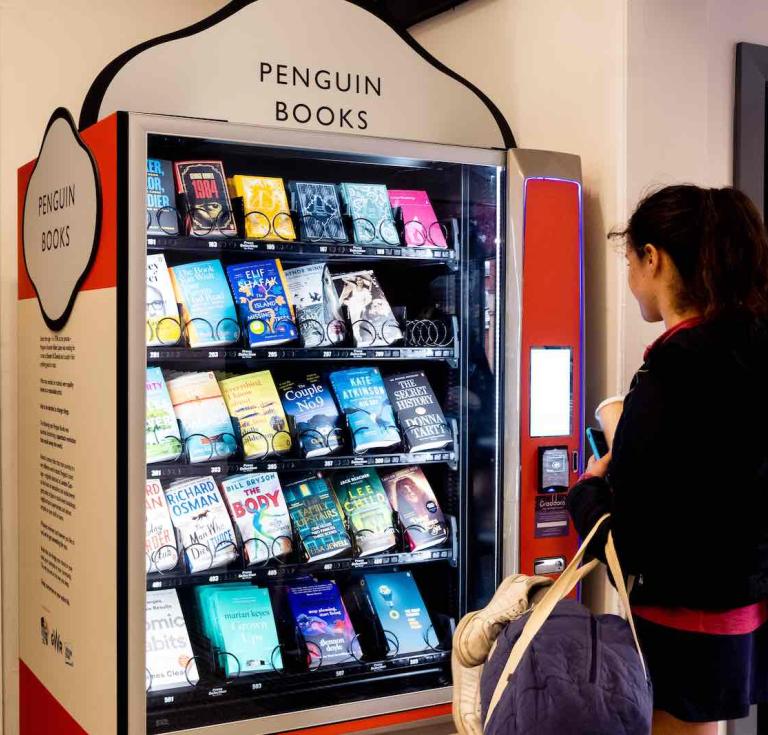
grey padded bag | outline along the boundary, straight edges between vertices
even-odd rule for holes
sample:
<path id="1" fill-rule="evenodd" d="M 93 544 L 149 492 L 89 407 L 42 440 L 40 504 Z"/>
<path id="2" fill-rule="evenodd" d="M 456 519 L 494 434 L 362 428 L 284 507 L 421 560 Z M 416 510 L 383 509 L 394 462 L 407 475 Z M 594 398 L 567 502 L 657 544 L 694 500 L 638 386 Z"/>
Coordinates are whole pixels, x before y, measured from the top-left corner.
<path id="1" fill-rule="evenodd" d="M 606 558 L 628 620 L 610 614 L 596 616 L 576 601 L 566 598 L 579 581 L 597 565 L 597 560 L 580 567 L 587 546 L 608 515 L 598 521 L 567 568 L 549 589 L 531 613 L 509 623 L 497 639 L 495 648 L 485 665 L 481 679 L 481 708 L 484 724 L 484 735 L 646 735 L 650 734 L 653 705 L 651 686 L 638 642 L 624 581 L 610 531 L 606 547 Z"/>

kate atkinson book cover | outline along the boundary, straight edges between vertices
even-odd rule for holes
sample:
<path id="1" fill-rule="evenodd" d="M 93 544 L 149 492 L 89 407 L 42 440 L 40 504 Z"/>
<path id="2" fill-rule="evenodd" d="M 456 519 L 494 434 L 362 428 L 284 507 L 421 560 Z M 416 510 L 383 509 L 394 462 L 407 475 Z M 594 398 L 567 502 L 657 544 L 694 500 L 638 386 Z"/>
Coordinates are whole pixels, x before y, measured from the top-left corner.
<path id="1" fill-rule="evenodd" d="M 145 427 L 146 449 L 146 464 L 177 460 L 181 455 L 183 446 L 181 441 L 179 427 L 163 374 L 161 369 L 156 367 L 148 367 L 146 371 L 146 414 Z"/>
<path id="2" fill-rule="evenodd" d="M 149 692 L 163 691 L 177 688 L 194 686 L 200 680 L 189 635 L 176 589 L 147 591 L 146 596 L 146 685 Z"/>

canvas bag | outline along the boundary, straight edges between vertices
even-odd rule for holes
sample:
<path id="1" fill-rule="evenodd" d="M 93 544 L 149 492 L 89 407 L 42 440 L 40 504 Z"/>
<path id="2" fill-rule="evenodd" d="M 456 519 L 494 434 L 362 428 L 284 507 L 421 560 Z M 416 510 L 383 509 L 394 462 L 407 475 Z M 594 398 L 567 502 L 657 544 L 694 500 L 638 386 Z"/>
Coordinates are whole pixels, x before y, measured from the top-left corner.
<path id="1" fill-rule="evenodd" d="M 485 735 L 646 735 L 650 734 L 653 705 L 651 685 L 640 649 L 623 577 L 611 533 L 606 544 L 606 559 L 627 617 L 627 621 L 616 615 L 595 616 L 574 600 L 565 599 L 575 586 L 598 564 L 597 560 L 580 567 L 589 543 L 609 516 L 605 515 L 597 522 L 568 566 L 529 615 L 509 623 L 499 637 L 481 675 L 481 705 Z"/>

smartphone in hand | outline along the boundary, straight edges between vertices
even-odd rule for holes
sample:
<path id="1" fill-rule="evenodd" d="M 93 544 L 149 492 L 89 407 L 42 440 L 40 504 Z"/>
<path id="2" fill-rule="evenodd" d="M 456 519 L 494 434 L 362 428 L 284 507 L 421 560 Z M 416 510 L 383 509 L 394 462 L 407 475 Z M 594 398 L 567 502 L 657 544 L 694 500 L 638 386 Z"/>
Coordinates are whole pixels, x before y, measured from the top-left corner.
<path id="1" fill-rule="evenodd" d="M 609 450 L 604 433 L 603 431 L 595 427 L 588 427 L 586 430 L 586 435 L 591 451 L 591 452 L 596 459 L 600 459 L 607 454 Z"/>

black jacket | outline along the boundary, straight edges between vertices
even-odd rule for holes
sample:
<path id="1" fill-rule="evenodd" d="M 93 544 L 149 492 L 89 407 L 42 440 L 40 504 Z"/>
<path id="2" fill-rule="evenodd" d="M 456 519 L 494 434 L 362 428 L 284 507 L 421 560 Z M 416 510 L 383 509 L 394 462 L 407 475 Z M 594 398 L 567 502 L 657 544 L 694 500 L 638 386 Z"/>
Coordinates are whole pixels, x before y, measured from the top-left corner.
<path id="1" fill-rule="evenodd" d="M 616 434 L 607 478 L 586 478 L 575 485 L 568 495 L 568 507 L 578 531 L 583 537 L 602 514 L 610 511 L 614 538 L 624 573 L 638 576 L 632 596 L 633 603 L 708 609 L 730 609 L 768 598 L 768 324 L 731 316 L 680 330 L 654 345 L 633 380 Z M 600 556 L 599 542 L 591 547 Z"/>

